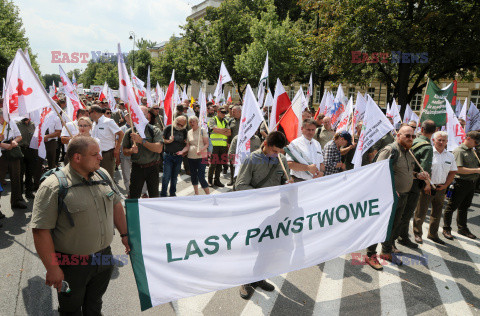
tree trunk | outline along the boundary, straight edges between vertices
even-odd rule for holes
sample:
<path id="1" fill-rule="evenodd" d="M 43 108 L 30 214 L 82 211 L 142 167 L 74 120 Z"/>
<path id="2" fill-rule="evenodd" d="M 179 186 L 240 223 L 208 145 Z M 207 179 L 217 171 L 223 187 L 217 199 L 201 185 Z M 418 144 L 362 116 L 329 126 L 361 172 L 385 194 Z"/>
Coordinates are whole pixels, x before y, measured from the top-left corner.
<path id="1" fill-rule="evenodd" d="M 401 108 L 400 109 L 400 113 L 402 117 L 405 111 L 406 104 L 410 101 L 408 97 L 409 79 L 411 71 L 411 65 L 406 63 L 399 63 L 398 72 L 397 88 L 398 96 L 398 104 Z"/>

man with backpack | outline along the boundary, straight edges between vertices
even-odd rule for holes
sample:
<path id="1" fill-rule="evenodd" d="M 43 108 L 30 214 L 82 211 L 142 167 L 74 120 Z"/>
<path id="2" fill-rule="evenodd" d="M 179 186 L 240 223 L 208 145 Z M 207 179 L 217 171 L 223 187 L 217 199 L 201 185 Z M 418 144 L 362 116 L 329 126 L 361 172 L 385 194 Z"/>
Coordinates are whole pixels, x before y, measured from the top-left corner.
<path id="1" fill-rule="evenodd" d="M 399 233 L 399 225 L 407 201 L 408 195 L 413 183 L 414 178 L 425 180 L 429 177 L 427 173 L 418 173 L 414 171 L 415 164 L 414 157 L 408 152 L 413 145 L 414 130 L 409 126 L 403 126 L 399 131 L 397 135 L 396 141 L 383 148 L 378 154 L 376 161 L 391 159 L 394 176 L 395 188 L 398 198 L 392 230 L 389 239 L 382 243 L 382 252 L 379 258 L 401 265 L 403 261 L 391 255 L 394 250 L 393 245 Z M 384 269 L 377 259 L 376 250 L 377 244 L 367 247 L 367 257 L 366 261 L 373 269 L 380 270 Z"/>
<path id="2" fill-rule="evenodd" d="M 130 252 L 127 230 L 126 219 L 118 190 L 105 169 L 100 168 L 101 155 L 99 146 L 94 138 L 87 136 L 76 136 L 69 143 L 67 152 L 69 164 L 61 169 L 49 170 L 50 174 L 41 184 L 34 201 L 31 225 L 36 250 L 46 269 L 46 285 L 55 287 L 58 291 L 59 311 L 60 315 L 101 315 L 102 297 L 108 286 L 114 265 L 110 246 L 114 235 L 114 227 L 118 229 L 126 253 Z"/>

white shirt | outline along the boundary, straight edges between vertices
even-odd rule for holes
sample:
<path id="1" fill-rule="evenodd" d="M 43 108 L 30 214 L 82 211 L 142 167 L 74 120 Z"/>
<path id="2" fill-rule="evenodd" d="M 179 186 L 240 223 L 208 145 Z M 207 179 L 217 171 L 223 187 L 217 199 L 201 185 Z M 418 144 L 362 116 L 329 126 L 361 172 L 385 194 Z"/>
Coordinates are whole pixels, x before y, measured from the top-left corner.
<path id="1" fill-rule="evenodd" d="M 47 131 L 46 134 L 51 134 L 58 130 L 62 131 L 62 124 L 60 119 L 57 114 L 53 114 L 54 116 L 53 118 L 48 120 L 47 122 L 48 126 L 46 126 Z M 51 141 L 56 140 L 59 138 L 57 137 L 53 138 L 51 138 L 47 140 L 47 142 Z"/>
<path id="2" fill-rule="evenodd" d="M 94 123 L 92 131 L 92 136 L 98 138 L 100 141 L 100 151 L 109 151 L 115 147 L 116 133 L 120 131 L 120 129 L 113 119 L 109 119 L 102 115 L 98 120 L 98 122 Z"/>
<path id="3" fill-rule="evenodd" d="M 78 125 L 77 127 L 78 122 L 76 121 L 74 122 L 67 122 L 65 128 L 65 126 L 62 128 L 61 137 L 70 137 L 72 136 L 72 137 L 79 134 Z M 70 135 L 67 130 L 66 128 L 67 127 L 72 134 L 71 136 Z"/>
<path id="4" fill-rule="evenodd" d="M 458 171 L 454 156 L 451 152 L 448 152 L 445 148 L 442 153 L 438 152 L 434 146 L 433 148 L 432 171 L 432 181 L 435 185 L 440 184 L 445 184 L 449 171 Z"/>
<path id="5" fill-rule="evenodd" d="M 8 122 L 5 126 L 4 132 L 3 134 L 5 138 L 4 139 L 2 142 L 6 142 L 6 141 L 15 139 L 16 137 L 21 136 L 21 134 L 15 121 L 11 120 L 9 124 Z M 0 124 L 0 133 L 3 129 L 3 124 Z"/>
<path id="6" fill-rule="evenodd" d="M 320 143 L 316 140 L 312 138 L 311 140 L 306 139 L 304 134 L 291 142 L 291 144 L 295 145 L 301 152 L 301 153 L 306 159 L 309 162 L 316 165 L 320 171 L 320 164 L 324 162 L 323 154 Z M 291 169 L 290 172 L 293 176 L 307 180 L 314 179 L 312 175 L 306 172 L 300 171 L 295 171 Z M 288 155 L 286 155 L 287 161 L 295 161 Z"/>

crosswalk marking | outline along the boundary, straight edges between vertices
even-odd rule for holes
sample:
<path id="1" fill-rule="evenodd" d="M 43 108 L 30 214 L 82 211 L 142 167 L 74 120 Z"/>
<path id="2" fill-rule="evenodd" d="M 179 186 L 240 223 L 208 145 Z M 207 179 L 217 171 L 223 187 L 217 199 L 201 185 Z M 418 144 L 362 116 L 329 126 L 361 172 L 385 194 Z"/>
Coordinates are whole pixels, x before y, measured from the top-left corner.
<path id="1" fill-rule="evenodd" d="M 208 304 L 215 294 L 217 292 L 212 292 L 200 295 L 192 297 L 178 300 L 172 303 L 172 304 L 177 315 L 184 316 L 182 315 L 189 316 L 198 316 L 203 315 L 203 310 Z"/>
<path id="2" fill-rule="evenodd" d="M 452 231 L 452 235 L 456 238 L 457 241 L 469 256 L 474 264 L 475 264 L 477 271 L 477 273 L 480 273 L 480 253 L 479 249 L 480 243 L 477 242 L 472 240 L 468 240 L 464 237 Z"/>
<path id="3" fill-rule="evenodd" d="M 458 286 L 451 274 L 440 252 L 434 244 L 427 239 L 424 242 L 420 248 L 424 257 L 427 258 L 428 268 L 436 286 L 444 307 L 446 310 L 448 315 L 472 315 L 471 311 L 460 291 Z M 424 222 L 424 230 L 429 228 Z"/>
<path id="4" fill-rule="evenodd" d="M 401 283 L 402 281 L 399 275 L 398 265 L 393 264 L 388 264 L 390 265 L 385 265 L 383 271 L 379 271 L 379 285 L 380 289 L 381 309 L 381 315 L 406 315 L 407 313 Z"/>
<path id="5" fill-rule="evenodd" d="M 344 255 L 325 263 L 320 282 L 319 288 L 317 293 L 313 315 L 338 315 L 340 310 L 340 306 L 342 295 L 343 282 L 344 278 L 345 260 L 346 256 Z"/>
<path id="6" fill-rule="evenodd" d="M 288 274 L 284 274 L 268 279 L 267 281 L 275 286 L 275 290 L 272 292 L 268 292 L 257 289 L 253 295 L 244 308 L 241 314 L 242 316 L 259 315 L 269 315 L 275 305 L 277 298 L 281 291 L 284 282 Z"/>

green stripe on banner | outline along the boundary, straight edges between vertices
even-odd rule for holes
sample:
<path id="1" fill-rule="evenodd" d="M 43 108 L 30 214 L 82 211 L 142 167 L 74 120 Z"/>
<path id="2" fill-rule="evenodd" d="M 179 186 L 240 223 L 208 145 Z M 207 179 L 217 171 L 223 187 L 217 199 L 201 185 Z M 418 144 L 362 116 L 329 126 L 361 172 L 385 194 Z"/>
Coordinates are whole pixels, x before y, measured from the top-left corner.
<path id="1" fill-rule="evenodd" d="M 393 168 L 393 161 L 391 158 L 389 161 L 389 167 L 391 176 L 392 186 L 392 190 L 393 194 L 394 202 L 392 206 L 392 209 L 389 221 L 387 235 L 385 240 L 389 240 L 392 232 L 394 220 L 395 219 L 396 209 L 398 201 L 398 198 L 395 187 L 395 182 Z"/>
<path id="2" fill-rule="evenodd" d="M 141 306 L 141 310 L 143 311 L 152 307 L 152 304 L 149 291 L 145 267 L 142 252 L 141 235 L 139 214 L 138 199 L 127 199 L 125 202 L 126 208 L 127 228 L 128 226 L 129 241 L 131 249 L 130 253 L 130 257 L 139 295 Z"/>

